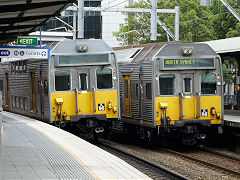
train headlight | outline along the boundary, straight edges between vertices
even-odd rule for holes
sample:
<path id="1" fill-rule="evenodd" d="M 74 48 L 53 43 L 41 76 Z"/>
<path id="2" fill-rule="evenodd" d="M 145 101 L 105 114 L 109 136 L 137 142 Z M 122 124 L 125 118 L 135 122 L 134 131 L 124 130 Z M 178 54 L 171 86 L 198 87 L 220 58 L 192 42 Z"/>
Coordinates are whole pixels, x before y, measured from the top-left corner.
<path id="1" fill-rule="evenodd" d="M 216 119 L 220 119 L 221 116 L 220 113 L 217 113 L 216 117 L 218 118 Z"/>
<path id="2" fill-rule="evenodd" d="M 193 48 L 191 47 L 183 47 L 181 50 L 182 55 L 185 56 L 191 56 L 193 53 Z"/>
<path id="3" fill-rule="evenodd" d="M 88 45 L 86 44 L 81 44 L 77 46 L 77 52 L 86 52 L 88 49 Z"/>

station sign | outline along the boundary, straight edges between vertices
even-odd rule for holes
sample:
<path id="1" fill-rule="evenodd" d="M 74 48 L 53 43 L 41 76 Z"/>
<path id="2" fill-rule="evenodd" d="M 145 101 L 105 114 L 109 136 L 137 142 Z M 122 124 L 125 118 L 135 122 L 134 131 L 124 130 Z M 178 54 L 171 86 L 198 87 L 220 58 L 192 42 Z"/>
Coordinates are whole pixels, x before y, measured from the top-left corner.
<path id="1" fill-rule="evenodd" d="M 49 59 L 50 55 L 50 47 L 34 47 L 16 46 L 0 46 L 0 58 L 12 58 L 29 59 Z"/>
<path id="2" fill-rule="evenodd" d="M 18 37 L 17 39 L 18 45 L 22 45 L 33 46 L 37 46 L 38 45 L 38 41 L 37 38 L 23 37 Z"/>

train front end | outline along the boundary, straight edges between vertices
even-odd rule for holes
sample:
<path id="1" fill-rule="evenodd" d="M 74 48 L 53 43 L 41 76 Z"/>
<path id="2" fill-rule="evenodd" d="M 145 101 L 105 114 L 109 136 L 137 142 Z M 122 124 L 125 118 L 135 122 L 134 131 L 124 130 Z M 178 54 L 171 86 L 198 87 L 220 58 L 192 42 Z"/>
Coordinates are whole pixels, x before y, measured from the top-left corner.
<path id="1" fill-rule="evenodd" d="M 221 133 L 223 120 L 223 98 L 222 94 L 223 90 L 223 81 L 221 69 L 221 59 L 207 44 L 168 44 L 161 49 L 156 57 L 155 73 L 156 75 L 155 79 L 156 83 L 155 94 L 155 118 L 156 126 L 166 132 L 182 138 L 184 144 L 195 144 L 199 140 L 204 139 L 209 132 L 217 132 Z"/>
<path id="2" fill-rule="evenodd" d="M 114 53 L 110 47 L 100 40 L 67 40 L 59 43 L 52 51 L 49 66 L 49 73 L 50 112 L 51 122 L 58 126 L 64 126 L 67 124 L 73 124 L 79 126 L 80 131 L 90 138 L 97 134 L 104 132 L 107 123 L 113 119 L 118 119 L 119 115 L 118 102 L 118 93 L 117 70 L 115 57 Z"/>

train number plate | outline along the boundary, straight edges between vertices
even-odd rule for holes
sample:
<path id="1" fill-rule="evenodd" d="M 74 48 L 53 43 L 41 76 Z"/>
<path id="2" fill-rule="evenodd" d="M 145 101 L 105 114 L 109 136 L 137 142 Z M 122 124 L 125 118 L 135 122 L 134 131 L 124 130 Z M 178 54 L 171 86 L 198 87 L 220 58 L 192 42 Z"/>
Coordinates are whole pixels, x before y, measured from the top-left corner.
<path id="1" fill-rule="evenodd" d="M 98 110 L 100 111 L 104 111 L 105 110 L 105 106 L 104 103 L 100 103 L 102 104 L 98 104 Z"/>
<path id="2" fill-rule="evenodd" d="M 203 117 L 207 117 L 208 115 L 208 109 L 201 109 L 201 116 Z"/>

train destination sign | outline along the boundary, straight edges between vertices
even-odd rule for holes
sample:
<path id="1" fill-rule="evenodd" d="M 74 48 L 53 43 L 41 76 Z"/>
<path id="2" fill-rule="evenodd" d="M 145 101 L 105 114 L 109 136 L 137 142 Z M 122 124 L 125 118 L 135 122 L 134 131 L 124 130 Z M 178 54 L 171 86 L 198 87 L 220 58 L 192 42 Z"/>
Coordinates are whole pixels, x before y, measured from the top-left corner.
<path id="1" fill-rule="evenodd" d="M 18 43 L 18 45 L 22 45 L 33 46 L 37 46 L 38 44 L 37 38 L 32 38 L 18 37 L 17 41 Z"/>
<path id="2" fill-rule="evenodd" d="M 0 58 L 10 58 L 27 59 L 49 59 L 50 55 L 50 48 L 48 47 L 34 47 L 16 46 L 0 46 Z"/>
<path id="3" fill-rule="evenodd" d="M 215 68 L 214 59 L 212 58 L 206 58 L 202 59 L 164 59 L 163 66 L 164 64 L 164 69 L 197 69 L 213 69 Z"/>

